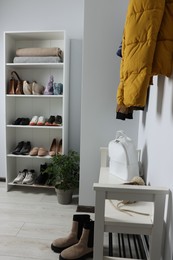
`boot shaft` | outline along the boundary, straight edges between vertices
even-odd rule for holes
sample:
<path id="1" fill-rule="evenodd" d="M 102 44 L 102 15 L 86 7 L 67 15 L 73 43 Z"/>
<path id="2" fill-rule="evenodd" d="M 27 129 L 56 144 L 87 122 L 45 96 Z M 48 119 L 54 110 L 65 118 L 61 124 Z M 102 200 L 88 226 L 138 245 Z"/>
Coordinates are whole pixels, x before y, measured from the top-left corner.
<path id="1" fill-rule="evenodd" d="M 79 243 L 83 243 L 89 248 L 93 248 L 94 236 L 94 221 L 90 220 L 90 221 L 85 223 L 83 229 L 81 237 Z"/>
<path id="2" fill-rule="evenodd" d="M 62 251 L 59 257 L 60 260 L 79 260 L 84 259 L 88 257 L 92 257 L 93 253 L 93 246 L 94 228 L 94 221 L 91 221 L 91 220 L 87 222 L 84 225 L 81 237 L 78 243 L 75 244 L 70 247 L 69 247 Z"/>
<path id="3" fill-rule="evenodd" d="M 52 250 L 55 252 L 59 253 L 63 250 L 73 245 L 78 243 L 81 237 L 83 228 L 85 224 L 85 223 L 90 221 L 90 215 L 86 214 L 75 214 L 74 216 L 73 214 L 73 219 L 72 224 L 71 231 L 67 236 L 58 238 L 54 240 L 52 244 L 51 245 Z"/>
<path id="4" fill-rule="evenodd" d="M 90 221 L 90 215 L 86 214 L 76 214 L 74 215 L 73 216 L 73 221 L 76 222 L 77 222 L 77 235 L 78 240 L 79 240 L 82 234 L 83 228 L 85 224 L 86 223 Z M 72 224 L 72 228 L 74 232 L 74 228 Z M 76 225 L 74 225 L 75 226 L 76 228 Z"/>

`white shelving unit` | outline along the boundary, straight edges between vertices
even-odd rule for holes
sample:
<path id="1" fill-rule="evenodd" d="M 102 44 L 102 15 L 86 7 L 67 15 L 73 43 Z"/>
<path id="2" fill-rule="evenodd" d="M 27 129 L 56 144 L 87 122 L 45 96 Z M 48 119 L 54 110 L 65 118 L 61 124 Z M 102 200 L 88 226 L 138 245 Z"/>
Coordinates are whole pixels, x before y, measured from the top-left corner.
<path id="1" fill-rule="evenodd" d="M 53 138 L 62 139 L 62 152 L 65 153 L 68 151 L 68 87 L 69 61 L 69 43 L 65 31 L 36 31 L 32 32 L 5 32 L 4 35 L 5 57 L 5 73 L 4 78 L 5 92 L 6 120 L 5 124 L 6 130 L 6 171 L 7 191 L 14 185 L 13 181 L 17 174 L 24 169 L 34 169 L 39 176 L 40 172 L 40 165 L 48 161 L 49 156 L 42 157 L 34 156 L 13 155 L 12 152 L 20 141 L 30 141 L 32 147 L 44 147 L 49 151 Z M 55 82 L 63 84 L 63 95 L 13 95 L 7 93 L 10 76 L 13 70 L 17 72 L 22 80 L 26 80 L 30 82 L 34 81 L 34 80 L 46 87 L 50 76 L 53 75 Z M 32 47 L 59 47 L 63 52 L 63 62 L 59 63 L 13 63 L 13 61 L 17 48 L 29 48 Z M 20 117 L 32 119 L 33 115 L 44 116 L 48 119 L 52 115 L 56 116 L 61 114 L 62 118 L 62 126 L 46 126 L 14 125 L 11 123 Z"/>

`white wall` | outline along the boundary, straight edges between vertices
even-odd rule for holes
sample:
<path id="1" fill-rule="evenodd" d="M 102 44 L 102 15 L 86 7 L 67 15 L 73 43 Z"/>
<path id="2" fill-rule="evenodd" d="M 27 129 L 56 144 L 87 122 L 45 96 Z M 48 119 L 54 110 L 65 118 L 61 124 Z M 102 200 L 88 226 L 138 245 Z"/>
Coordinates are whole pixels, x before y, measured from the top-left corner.
<path id="1" fill-rule="evenodd" d="M 119 76 L 120 58 L 116 56 L 116 51 L 121 41 L 128 1 L 126 0 L 110 0 L 107 2 L 104 0 L 86 0 L 84 7 L 84 37 L 83 60 L 83 71 L 81 109 L 81 159 L 80 190 L 79 205 L 94 205 L 94 200 L 93 183 L 98 181 L 100 158 L 99 148 L 102 146 L 107 146 L 109 141 L 115 138 L 116 130 L 122 129 L 132 138 L 137 142 L 138 128 L 138 112 L 134 115 L 134 119 L 123 121 L 115 119 L 115 112 L 116 104 L 115 100 L 116 96 L 116 91 L 119 81 Z"/>
<path id="2" fill-rule="evenodd" d="M 1 38 L 0 47 L 0 105 L 1 109 L 0 118 L 0 134 L 1 138 L 0 161 L 1 166 L 0 177 L 5 177 L 5 157 L 4 150 L 5 142 L 4 138 L 5 132 L 4 126 L 5 122 L 5 102 L 4 104 L 5 87 L 3 84 L 3 70 L 4 66 L 3 55 L 3 35 L 4 31 L 16 31 L 49 30 L 66 30 L 67 34 L 71 41 L 71 52 L 70 75 L 70 94 L 71 92 L 70 101 L 70 131 L 69 136 L 70 138 L 69 147 L 80 151 L 80 114 L 78 110 L 77 113 L 72 112 L 81 107 L 80 106 L 80 95 L 81 81 L 82 43 L 83 34 L 84 0 L 43 0 L 45 1 L 37 0 L 24 1 L 22 0 L 0 0 L 0 40 Z M 76 102 L 74 102 L 74 95 L 76 98 Z"/>
<path id="3" fill-rule="evenodd" d="M 144 167 L 145 174 L 147 181 L 152 185 L 162 186 L 167 187 L 171 190 L 170 197 L 168 204 L 168 212 L 165 217 L 166 223 L 166 232 L 164 256 L 164 260 L 173 260 L 173 249 L 172 245 L 173 237 L 173 206 L 172 202 L 173 182 L 173 75 L 170 79 L 163 77 L 159 76 L 154 78 L 154 85 L 150 87 L 150 91 L 148 107 L 145 112 L 141 112 L 139 126 L 139 138 L 138 145 L 143 149 L 142 155 L 142 159 Z"/>
<path id="4" fill-rule="evenodd" d="M 72 79 L 71 87 L 70 112 L 70 147 L 79 149 L 80 133 L 80 113 L 81 115 L 81 158 L 80 205 L 94 205 L 94 193 L 92 189 L 93 183 L 98 180 L 100 159 L 99 156 L 99 150 L 100 146 L 107 146 L 108 142 L 114 138 L 117 129 L 124 129 L 137 143 L 138 133 L 138 112 L 134 115 L 134 119 L 125 122 L 115 119 L 115 109 L 116 105 L 115 100 L 116 90 L 119 80 L 119 64 L 120 60 L 115 53 L 120 43 L 127 8 L 128 0 L 110 0 L 107 2 L 104 0 L 85 0 L 84 38 L 83 61 L 83 76 L 82 93 L 81 114 L 80 108 L 81 46 L 80 42 L 83 37 L 83 22 L 84 14 L 83 10 L 84 0 L 36 0 L 25 1 L 21 0 L 0 0 L 0 37 L 1 41 L 0 46 L 0 104 L 1 108 L 0 119 L 0 132 L 1 138 L 0 161 L 1 168 L 0 177 L 4 175 L 4 163 L 5 159 L 4 148 L 5 143 L 4 136 L 4 125 L 5 119 L 4 110 L 4 100 L 5 86 L 3 86 L 3 32 L 8 30 L 12 31 L 29 30 L 52 30 L 65 29 L 71 39 L 75 39 L 72 44 L 71 66 L 71 70 L 70 74 Z M 156 77 L 154 86 L 151 87 L 149 105 L 147 111 L 141 113 L 139 125 L 139 138 L 138 147 L 143 149 L 142 157 L 145 173 L 149 182 L 153 185 L 163 185 L 173 190 L 172 157 L 173 151 L 173 140 L 172 136 L 173 130 L 173 78 L 167 79 L 159 77 L 158 83 Z M 165 242 L 166 246 L 164 260 L 173 260 L 172 245 L 173 229 L 172 196 L 168 204 L 167 230 Z"/>

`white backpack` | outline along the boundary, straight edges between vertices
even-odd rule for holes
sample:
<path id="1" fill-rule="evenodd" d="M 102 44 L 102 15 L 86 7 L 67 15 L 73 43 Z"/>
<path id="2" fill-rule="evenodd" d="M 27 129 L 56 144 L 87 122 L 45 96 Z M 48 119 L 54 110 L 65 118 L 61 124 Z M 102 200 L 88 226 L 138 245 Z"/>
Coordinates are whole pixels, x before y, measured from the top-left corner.
<path id="1" fill-rule="evenodd" d="M 133 142 L 123 131 L 119 130 L 116 134 L 116 139 L 109 142 L 108 148 L 109 160 L 109 168 L 110 174 L 114 175 L 124 180 L 129 181 L 135 176 L 139 176 L 139 175 L 138 153 Z"/>

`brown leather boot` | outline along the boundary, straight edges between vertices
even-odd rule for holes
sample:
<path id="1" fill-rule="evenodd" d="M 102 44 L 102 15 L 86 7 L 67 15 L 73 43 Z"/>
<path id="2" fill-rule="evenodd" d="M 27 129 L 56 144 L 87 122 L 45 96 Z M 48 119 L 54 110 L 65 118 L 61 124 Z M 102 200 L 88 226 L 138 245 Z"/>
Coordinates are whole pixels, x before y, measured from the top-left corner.
<path id="1" fill-rule="evenodd" d="M 59 238 L 54 240 L 51 245 L 51 249 L 55 252 L 57 253 L 61 253 L 61 251 L 77 243 L 78 243 L 82 233 L 83 227 L 85 223 L 90 221 L 90 215 L 86 214 L 75 214 L 74 216 L 73 214 L 73 219 L 71 231 L 66 237 Z"/>
<path id="2" fill-rule="evenodd" d="M 93 248 L 94 230 L 94 221 L 90 221 L 90 222 L 85 223 L 81 237 L 78 243 L 73 245 L 74 246 L 69 247 L 61 252 L 60 257 L 59 255 L 59 260 L 80 260 L 84 259 L 88 257 L 92 257 L 93 255 Z"/>

